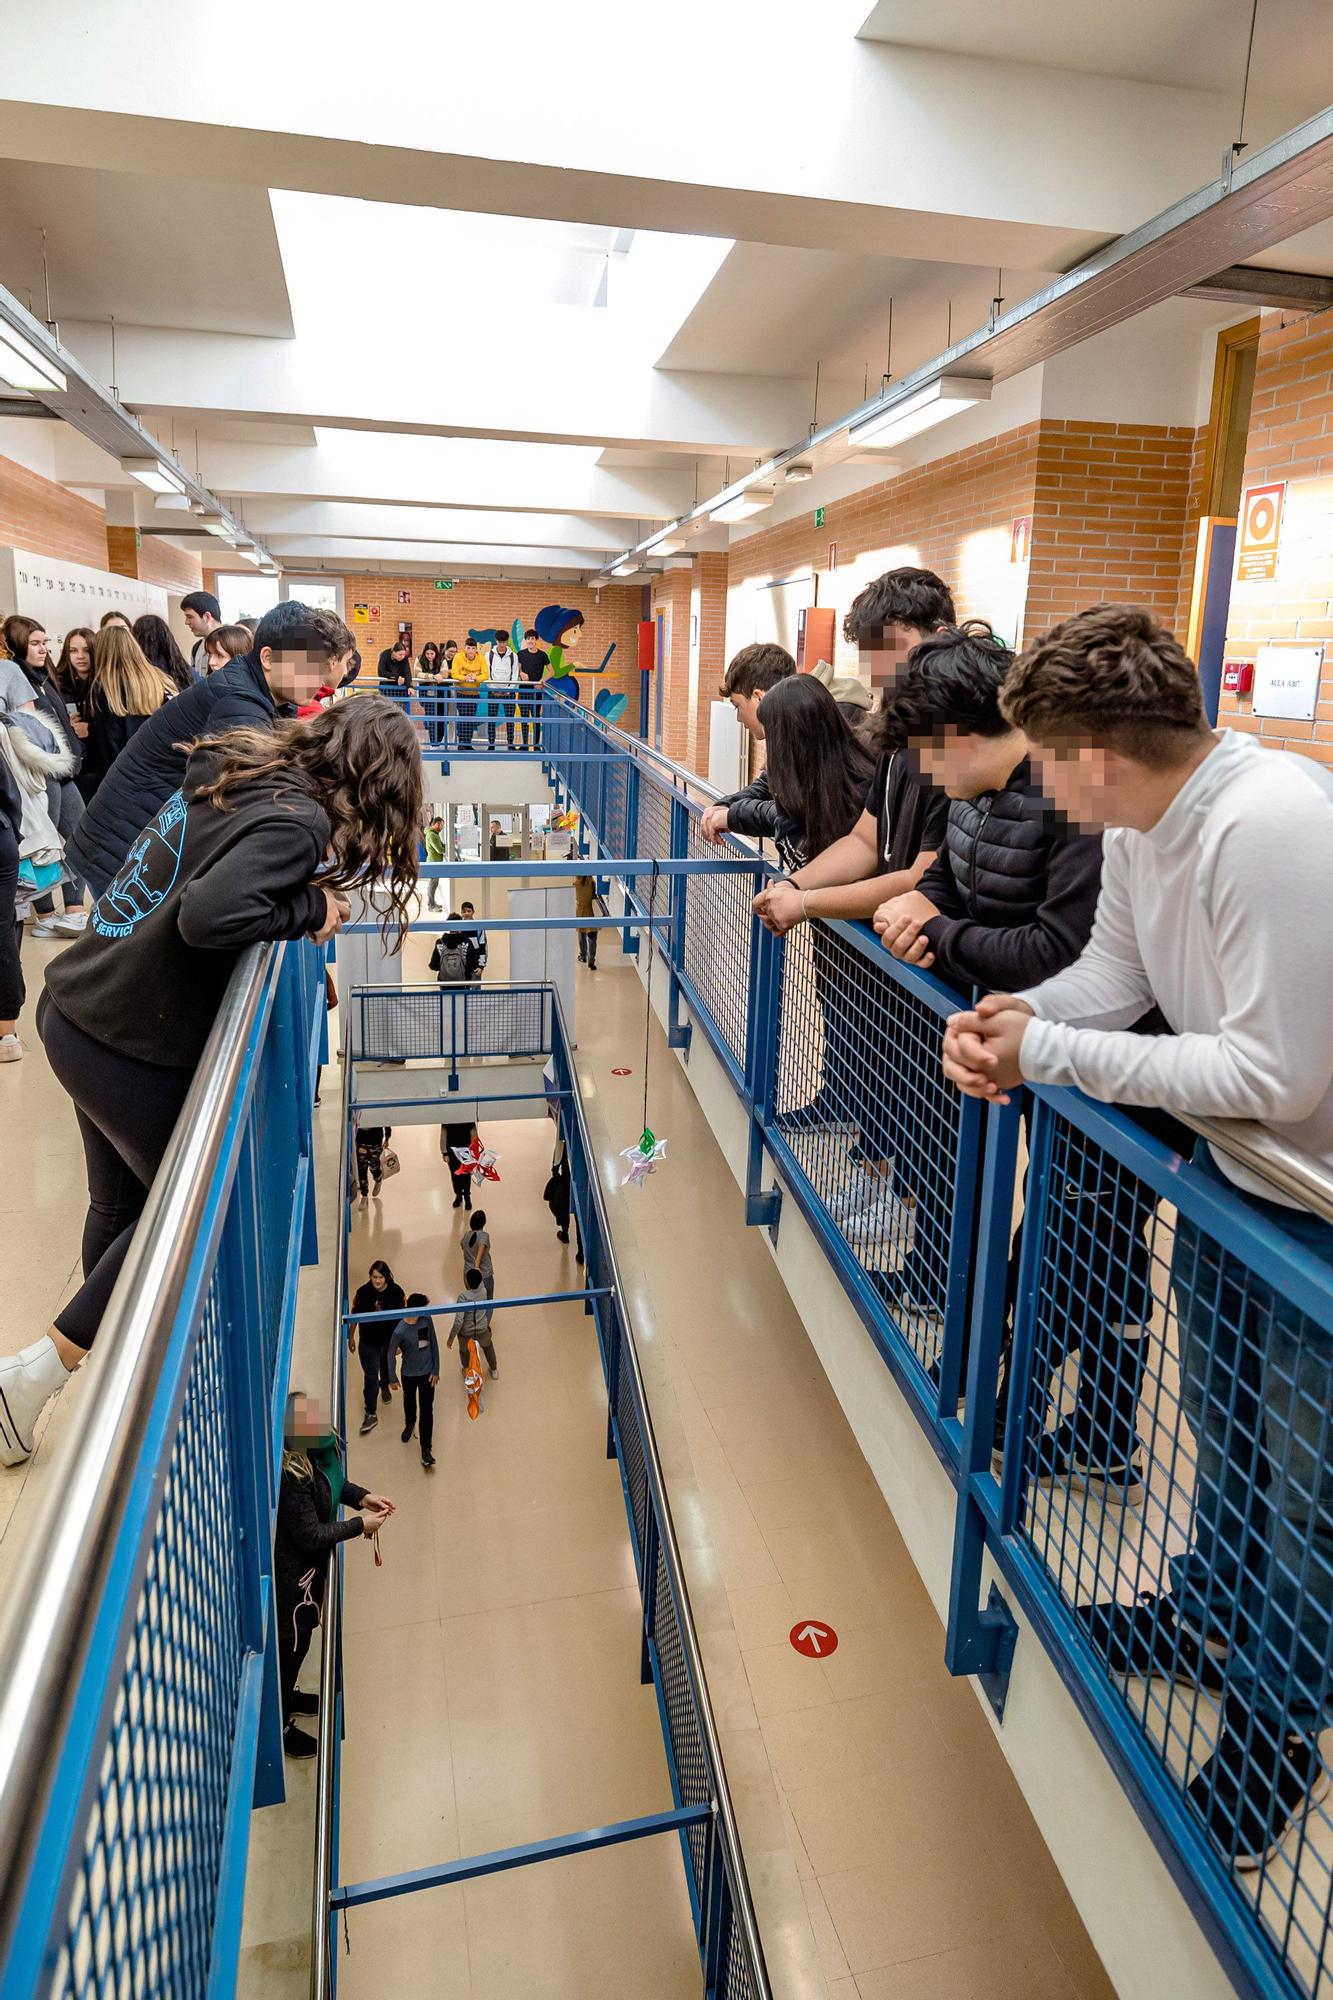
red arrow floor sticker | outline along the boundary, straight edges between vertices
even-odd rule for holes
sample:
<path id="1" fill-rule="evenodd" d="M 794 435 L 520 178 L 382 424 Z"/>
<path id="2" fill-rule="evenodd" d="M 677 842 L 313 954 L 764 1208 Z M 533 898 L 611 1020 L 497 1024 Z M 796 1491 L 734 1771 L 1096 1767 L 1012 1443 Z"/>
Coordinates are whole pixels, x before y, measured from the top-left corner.
<path id="1" fill-rule="evenodd" d="M 789 1636 L 790 1644 L 800 1654 L 809 1658 L 827 1657 L 838 1648 L 838 1635 L 834 1629 L 815 1620 L 798 1622 L 791 1630 Z"/>
<path id="2" fill-rule="evenodd" d="M 611 1072 L 612 1076 L 621 1077 L 628 1076 L 633 1073 L 629 1067 L 614 1067 Z"/>

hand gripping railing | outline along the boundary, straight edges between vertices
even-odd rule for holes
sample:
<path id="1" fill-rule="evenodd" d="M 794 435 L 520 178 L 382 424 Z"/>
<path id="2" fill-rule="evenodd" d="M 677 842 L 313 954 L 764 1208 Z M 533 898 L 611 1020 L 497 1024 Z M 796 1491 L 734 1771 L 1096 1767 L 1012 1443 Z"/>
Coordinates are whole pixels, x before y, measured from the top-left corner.
<path id="1" fill-rule="evenodd" d="M 91 1372 L 69 1422 L 0 1621 L 0 1993 L 7 2000 L 98 1991 L 200 1996 L 229 1989 L 239 1943 L 244 1863 L 257 1760 L 275 1749 L 262 1683 L 269 1624 L 275 1401 L 280 1404 L 297 1261 L 309 1249 L 305 1211 L 314 1008 L 323 1009 L 322 962 L 309 947 L 251 947 L 238 962 L 103 1319 Z M 270 1229 L 284 1255 L 263 1255 L 259 1229 Z"/>

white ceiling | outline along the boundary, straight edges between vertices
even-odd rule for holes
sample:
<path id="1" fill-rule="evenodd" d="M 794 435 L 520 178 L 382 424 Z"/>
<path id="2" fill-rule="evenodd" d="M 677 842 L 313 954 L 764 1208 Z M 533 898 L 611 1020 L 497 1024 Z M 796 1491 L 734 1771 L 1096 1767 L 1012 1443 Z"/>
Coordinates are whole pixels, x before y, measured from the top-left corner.
<path id="1" fill-rule="evenodd" d="M 267 190 L 196 182 L 182 190 L 150 176 L 0 159 L 0 277 L 38 316 L 45 317 L 42 234 L 45 230 L 52 313 L 54 319 L 202 329 L 290 338 L 293 328 L 283 265 Z"/>
<path id="2" fill-rule="evenodd" d="M 1112 7 L 1099 0 L 1029 0 L 1007 5 L 986 0 L 876 0 L 860 30 L 861 39 L 1193 89 L 1241 92 L 1252 8 L 1242 0 L 1120 0 Z M 1321 107 L 1333 98 L 1333 11 L 1324 0 L 1260 0 L 1250 83 L 1254 94 Z"/>

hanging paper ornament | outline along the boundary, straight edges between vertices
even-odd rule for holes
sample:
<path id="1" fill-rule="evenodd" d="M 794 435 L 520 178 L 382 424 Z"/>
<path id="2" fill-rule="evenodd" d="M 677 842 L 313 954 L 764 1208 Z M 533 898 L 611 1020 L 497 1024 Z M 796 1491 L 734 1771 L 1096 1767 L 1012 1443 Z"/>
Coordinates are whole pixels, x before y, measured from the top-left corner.
<path id="1" fill-rule="evenodd" d="M 659 1161 L 665 1161 L 667 1141 L 656 1137 L 646 1128 L 637 1146 L 622 1150 L 620 1157 L 628 1163 L 622 1179 L 622 1186 L 641 1186 L 648 1175 L 655 1172 Z"/>
<path id="2" fill-rule="evenodd" d="M 481 1360 L 476 1340 L 468 1336 L 467 1343 L 468 1364 L 464 1374 L 464 1385 L 467 1403 L 467 1412 L 469 1419 L 475 1421 L 484 1410 L 483 1379 L 481 1371 Z"/>
<path id="3" fill-rule="evenodd" d="M 468 1146 L 452 1148 L 463 1168 L 468 1170 L 475 1185 L 487 1180 L 499 1182 L 500 1177 L 495 1168 L 500 1154 L 483 1146 L 480 1136 L 475 1134 Z"/>

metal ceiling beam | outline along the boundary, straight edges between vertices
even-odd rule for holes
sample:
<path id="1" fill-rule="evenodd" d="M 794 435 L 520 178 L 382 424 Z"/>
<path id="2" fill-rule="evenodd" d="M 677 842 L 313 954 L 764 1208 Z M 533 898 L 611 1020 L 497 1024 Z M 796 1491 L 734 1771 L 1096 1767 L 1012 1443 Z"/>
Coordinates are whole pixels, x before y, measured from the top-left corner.
<path id="1" fill-rule="evenodd" d="M 1270 269 L 1258 266 L 1238 264 L 1183 289 L 1182 296 L 1205 299 L 1217 303 L 1314 313 L 1333 308 L 1333 277 Z"/>
<path id="2" fill-rule="evenodd" d="M 33 412 L 64 421 L 118 461 L 124 458 L 153 458 L 184 486 L 188 498 L 222 519 L 236 537 L 254 543 L 264 563 L 274 562 L 269 552 L 209 489 L 184 467 L 59 340 L 55 332 L 29 312 L 12 293 L 0 285 L 0 318 L 15 330 L 66 377 L 65 391 L 43 388 Z M 188 515 L 180 528 L 164 532 L 186 534 L 191 526 Z M 6 407 L 5 414 L 19 413 Z"/>
<path id="3" fill-rule="evenodd" d="M 1119 239 L 993 323 L 959 341 L 854 410 L 789 447 L 606 566 L 604 571 L 701 518 L 748 486 L 769 481 L 796 458 L 824 465 L 849 457 L 848 429 L 869 416 L 885 414 L 946 373 L 999 382 L 1037 365 L 1333 215 L 1333 107 L 1327 108 L 1237 164 L 1229 147 L 1218 178 Z"/>

